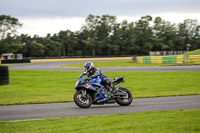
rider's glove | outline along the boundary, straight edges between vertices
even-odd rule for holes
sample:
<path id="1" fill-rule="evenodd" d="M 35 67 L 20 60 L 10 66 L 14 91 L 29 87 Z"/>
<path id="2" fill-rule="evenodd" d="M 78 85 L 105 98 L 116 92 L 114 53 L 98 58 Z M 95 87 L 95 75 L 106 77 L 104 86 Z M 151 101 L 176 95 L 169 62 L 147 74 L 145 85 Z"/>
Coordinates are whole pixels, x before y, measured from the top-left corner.
<path id="1" fill-rule="evenodd" d="M 92 78 L 89 77 L 85 80 L 88 81 Z"/>
<path id="2" fill-rule="evenodd" d="M 85 75 L 87 74 L 87 70 L 82 74 L 86 74 Z"/>

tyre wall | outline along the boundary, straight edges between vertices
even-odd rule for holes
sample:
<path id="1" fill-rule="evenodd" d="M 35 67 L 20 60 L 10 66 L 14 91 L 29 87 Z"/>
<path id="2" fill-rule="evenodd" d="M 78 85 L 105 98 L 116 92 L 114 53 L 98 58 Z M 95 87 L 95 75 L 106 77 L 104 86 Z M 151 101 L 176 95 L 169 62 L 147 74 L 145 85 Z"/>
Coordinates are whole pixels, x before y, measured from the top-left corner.
<path id="1" fill-rule="evenodd" d="M 179 55 L 177 56 L 143 56 L 137 57 L 137 63 L 152 64 L 178 64 L 186 62 L 185 60 L 184 62 L 184 57 L 183 55 Z M 200 63 L 200 55 L 190 55 L 189 58 L 188 63 Z"/>
<path id="2" fill-rule="evenodd" d="M 0 85 L 9 85 L 9 73 L 8 66 L 0 66 Z"/>

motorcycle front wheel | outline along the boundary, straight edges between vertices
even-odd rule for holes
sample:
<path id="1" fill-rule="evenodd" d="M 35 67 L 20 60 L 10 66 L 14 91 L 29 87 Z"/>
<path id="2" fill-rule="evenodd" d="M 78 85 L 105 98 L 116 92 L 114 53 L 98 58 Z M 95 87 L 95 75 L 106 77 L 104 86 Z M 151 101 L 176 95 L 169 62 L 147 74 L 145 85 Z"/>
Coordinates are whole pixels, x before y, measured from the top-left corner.
<path id="1" fill-rule="evenodd" d="M 120 91 L 126 93 L 126 96 L 119 98 L 116 99 L 116 101 L 119 105 L 123 106 L 127 106 L 131 104 L 133 99 L 131 92 L 127 89 L 122 87 L 120 87 L 118 91 Z"/>
<path id="2" fill-rule="evenodd" d="M 75 92 L 74 96 L 74 100 L 75 104 L 81 108 L 89 108 L 92 104 L 92 98 L 90 94 L 85 91 L 87 90 L 79 90 Z"/>

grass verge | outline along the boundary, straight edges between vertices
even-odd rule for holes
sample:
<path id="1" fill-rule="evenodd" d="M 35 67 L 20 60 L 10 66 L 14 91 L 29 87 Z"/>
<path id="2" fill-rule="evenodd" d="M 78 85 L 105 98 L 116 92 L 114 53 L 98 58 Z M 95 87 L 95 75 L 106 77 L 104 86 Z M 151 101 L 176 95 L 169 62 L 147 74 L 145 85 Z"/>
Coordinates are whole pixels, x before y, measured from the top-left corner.
<path id="1" fill-rule="evenodd" d="M 0 86 L 0 105 L 20 104 L 37 103 L 63 102 L 73 101 L 73 95 L 75 92 L 74 85 L 77 79 L 81 72 L 54 71 L 42 71 L 20 70 L 10 70 L 10 85 L 6 86 Z M 200 77 L 200 72 L 104 72 L 111 78 L 119 77 L 123 77 L 122 76 L 126 78 L 126 82 L 120 86 L 128 88 L 133 94 L 134 98 L 149 97 L 171 96 L 184 95 L 191 95 L 200 94 L 200 83 L 199 85 Z"/>
<path id="2" fill-rule="evenodd" d="M 165 111 L 145 112 L 141 113 L 121 114 L 98 116 L 74 117 L 54 119 L 36 120 L 23 121 L 13 122 L 0 122 L 0 132 L 3 133 L 40 133 L 38 132 L 47 133 L 51 132 L 56 133 L 65 133 L 63 132 L 69 133 L 73 132 L 74 133 L 92 132 L 103 133 L 107 132 L 112 133 L 119 133 L 123 132 L 130 133 L 161 133 L 159 132 L 166 133 L 172 132 L 175 133 L 187 133 L 200 132 L 200 110 L 182 110 L 178 111 Z"/>
<path id="3" fill-rule="evenodd" d="M 190 51 L 189 53 L 185 53 L 184 55 L 188 55 L 186 54 L 193 55 L 200 55 L 200 49 L 196 49 L 198 50 Z"/>
<path id="4" fill-rule="evenodd" d="M 109 62 L 96 62 L 94 63 L 96 67 L 147 67 L 162 66 L 170 66 L 185 65 L 200 65 L 200 63 L 190 63 L 174 64 L 144 64 L 136 63 L 132 63 L 129 61 L 113 61 Z M 61 67 L 83 67 L 84 65 L 84 63 L 75 63 L 77 64 L 73 64 L 61 65 Z"/>

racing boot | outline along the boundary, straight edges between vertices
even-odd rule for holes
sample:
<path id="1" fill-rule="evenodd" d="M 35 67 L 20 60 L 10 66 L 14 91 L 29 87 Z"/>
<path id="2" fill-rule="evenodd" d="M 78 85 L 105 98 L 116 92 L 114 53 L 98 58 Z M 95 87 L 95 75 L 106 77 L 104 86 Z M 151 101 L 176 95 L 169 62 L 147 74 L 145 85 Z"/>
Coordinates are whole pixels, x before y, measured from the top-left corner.
<path id="1" fill-rule="evenodd" d="M 113 94 L 113 95 L 117 93 L 117 90 L 113 85 L 111 93 Z"/>
<path id="2" fill-rule="evenodd" d="M 113 95 L 111 91 L 112 88 L 108 85 L 105 86 L 105 87 L 107 91 L 108 97 L 109 98 L 111 98 Z"/>
<path id="3" fill-rule="evenodd" d="M 111 87 L 107 85 L 105 85 L 106 90 L 109 91 L 110 91 Z"/>

